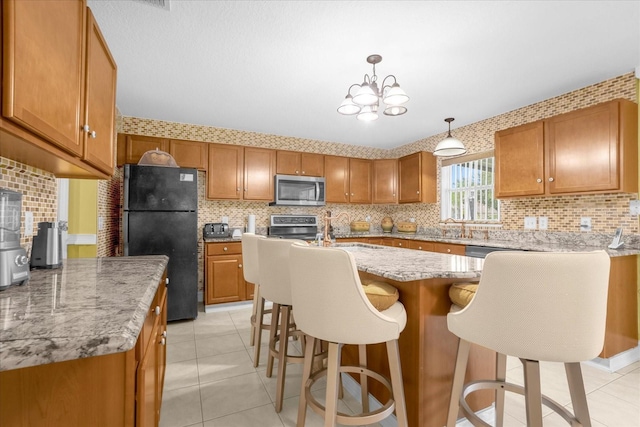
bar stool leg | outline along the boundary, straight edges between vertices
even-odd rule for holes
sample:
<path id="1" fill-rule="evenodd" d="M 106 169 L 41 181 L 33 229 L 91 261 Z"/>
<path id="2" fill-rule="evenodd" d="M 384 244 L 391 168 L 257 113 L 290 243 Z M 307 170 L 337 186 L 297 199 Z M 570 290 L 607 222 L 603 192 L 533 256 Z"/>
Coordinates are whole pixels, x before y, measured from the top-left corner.
<path id="1" fill-rule="evenodd" d="M 253 301 L 252 312 L 250 320 L 251 324 L 250 335 L 250 346 L 254 346 L 255 340 L 255 335 L 256 325 L 258 322 L 258 316 L 257 316 L 259 301 L 260 300 L 259 295 L 259 286 L 254 284 L 254 294 Z"/>
<path id="2" fill-rule="evenodd" d="M 565 363 L 565 369 L 575 418 L 580 422 L 583 427 L 591 427 L 591 422 L 587 402 L 581 370 L 580 363 Z"/>
<path id="3" fill-rule="evenodd" d="M 470 342 L 460 339 L 459 341 L 454 373 L 452 384 L 452 388 L 448 412 L 447 422 L 446 427 L 455 427 L 459 411 L 459 401 L 463 388 L 470 347 Z"/>
<path id="4" fill-rule="evenodd" d="M 369 405 L 368 380 L 366 374 L 362 373 L 360 376 L 360 385 L 361 391 L 362 409 L 363 413 L 370 412 Z M 358 345 L 359 359 L 359 367 L 367 369 L 367 360 L 366 345 Z"/>
<path id="5" fill-rule="evenodd" d="M 280 321 L 280 305 L 275 303 L 273 305 L 272 311 L 269 344 L 269 351 L 274 345 L 277 333 L 278 326 Z M 267 362 L 266 377 L 271 378 L 272 374 L 273 367 L 274 361 L 274 357 L 270 350 L 268 354 Z"/>
<path id="6" fill-rule="evenodd" d="M 258 297 L 258 301 L 256 305 L 256 318 L 255 325 L 252 325 L 253 331 L 253 339 L 251 345 L 254 345 L 254 367 L 258 367 L 259 363 L 261 347 L 261 341 L 263 325 L 264 309 L 265 303 L 265 299 L 259 296 Z M 256 284 L 258 291 L 254 292 L 254 297 L 259 294 L 259 288 Z"/>
<path id="7" fill-rule="evenodd" d="M 337 422 L 337 415 L 338 393 L 339 383 L 338 378 L 340 374 L 339 371 L 341 356 L 341 350 L 342 344 L 330 342 L 328 352 L 327 380 L 325 410 L 325 418 L 324 427 L 335 427 Z"/>
<path id="8" fill-rule="evenodd" d="M 504 412 L 505 392 L 504 388 L 496 389 L 495 396 L 495 427 L 502 427 L 504 422 Z M 505 382 L 506 378 L 506 371 L 507 355 L 500 353 L 496 353 L 496 380 L 499 381 Z"/>
<path id="9" fill-rule="evenodd" d="M 316 338 L 304 334 L 301 340 L 306 341 L 302 377 L 302 382 L 300 395 L 298 409 L 297 427 L 304 427 L 306 418 L 307 401 L 306 400 L 306 385 L 312 373 L 312 366 L 314 363 L 314 349 L 320 341 L 315 339 Z"/>
<path id="10" fill-rule="evenodd" d="M 527 427 L 542 427 L 542 403 L 540 379 L 539 362 L 531 360 L 521 359 L 523 364 L 525 391 L 525 400 L 527 423 Z"/>
<path id="11" fill-rule="evenodd" d="M 392 387 L 393 397 L 395 404 L 395 409 L 398 427 L 407 427 L 408 425 L 405 398 L 403 385 L 398 340 L 393 340 L 386 343 L 390 373 Z"/>
<path id="12" fill-rule="evenodd" d="M 280 333 L 278 356 L 278 367 L 276 395 L 276 402 L 275 409 L 277 413 L 281 412 L 282 408 L 285 380 L 287 360 L 290 317 L 290 306 L 286 305 L 280 306 L 281 310 Z"/>

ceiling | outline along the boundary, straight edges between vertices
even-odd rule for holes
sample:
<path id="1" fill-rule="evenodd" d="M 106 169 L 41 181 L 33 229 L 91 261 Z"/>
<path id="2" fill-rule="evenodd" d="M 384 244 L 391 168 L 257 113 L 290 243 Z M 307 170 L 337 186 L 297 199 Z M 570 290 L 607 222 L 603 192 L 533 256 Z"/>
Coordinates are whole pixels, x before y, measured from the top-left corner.
<path id="1" fill-rule="evenodd" d="M 117 106 L 122 115 L 382 148 L 392 148 L 447 131 L 446 117 L 456 117 L 451 129 L 459 127 L 633 71 L 640 65 L 640 1 L 200 1 L 170 0 L 170 11 L 138 0 L 88 0 L 118 66 Z M 366 59 L 370 54 L 380 54 L 384 59 L 375 67 L 379 80 L 392 73 L 410 98 L 407 114 L 395 117 L 381 115 L 377 121 L 368 123 L 336 113 L 351 84 L 362 83 L 364 75 L 373 72 Z"/>

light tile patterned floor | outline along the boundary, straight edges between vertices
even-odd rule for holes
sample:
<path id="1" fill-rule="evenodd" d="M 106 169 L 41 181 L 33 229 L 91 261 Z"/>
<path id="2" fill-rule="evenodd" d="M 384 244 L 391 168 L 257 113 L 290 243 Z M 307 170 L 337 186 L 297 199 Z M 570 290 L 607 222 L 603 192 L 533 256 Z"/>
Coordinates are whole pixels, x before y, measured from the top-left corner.
<path id="1" fill-rule="evenodd" d="M 301 365 L 288 365 L 283 410 L 279 415 L 274 410 L 276 375 L 276 368 L 272 378 L 266 378 L 267 331 L 263 331 L 263 342 L 259 368 L 253 368 L 253 347 L 249 346 L 249 319 L 251 308 L 249 304 L 245 308 L 211 313 L 200 312 L 196 321 L 171 322 L 168 327 L 167 365 L 160 427 L 274 427 L 295 426 L 301 373 Z M 583 372 L 593 427 L 640 427 L 640 363 L 636 363 L 616 373 L 608 373 L 598 368 L 583 364 Z M 541 363 L 542 390 L 551 398 L 570 408 L 570 400 L 562 365 L 555 363 Z M 507 393 L 505 427 L 525 427 L 524 400 L 519 396 Z M 509 358 L 507 378 L 512 382 L 522 384 L 522 369 L 518 360 Z M 544 427 L 568 426 L 561 417 L 544 408 Z M 359 403 L 347 393 L 339 409 L 346 413 L 359 410 Z M 322 426 L 322 420 L 309 409 L 306 426 L 311 427 Z M 314 394 L 323 395 L 324 390 L 320 384 Z M 459 422 L 459 426 L 471 426 L 466 422 Z"/>

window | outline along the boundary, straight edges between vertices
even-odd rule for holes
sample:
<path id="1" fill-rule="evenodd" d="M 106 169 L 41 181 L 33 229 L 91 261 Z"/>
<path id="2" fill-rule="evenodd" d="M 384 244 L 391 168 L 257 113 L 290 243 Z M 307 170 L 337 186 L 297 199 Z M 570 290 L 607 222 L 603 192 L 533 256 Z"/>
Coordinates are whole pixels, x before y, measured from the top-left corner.
<path id="1" fill-rule="evenodd" d="M 457 220 L 480 221 L 500 221 L 500 202 L 494 196 L 494 161 L 493 152 L 443 160 L 441 174 L 441 219 L 452 218 Z"/>

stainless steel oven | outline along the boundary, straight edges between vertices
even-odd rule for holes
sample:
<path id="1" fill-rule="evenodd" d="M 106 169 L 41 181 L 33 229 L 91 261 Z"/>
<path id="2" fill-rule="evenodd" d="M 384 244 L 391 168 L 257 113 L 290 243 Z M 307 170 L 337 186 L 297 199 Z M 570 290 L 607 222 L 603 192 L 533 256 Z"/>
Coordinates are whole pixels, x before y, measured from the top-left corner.
<path id="1" fill-rule="evenodd" d="M 318 232 L 318 218 L 314 215 L 293 215 L 277 214 L 270 217 L 270 225 L 268 229 L 268 233 L 269 237 L 275 237 L 293 239 L 309 240 L 312 241 Z"/>

